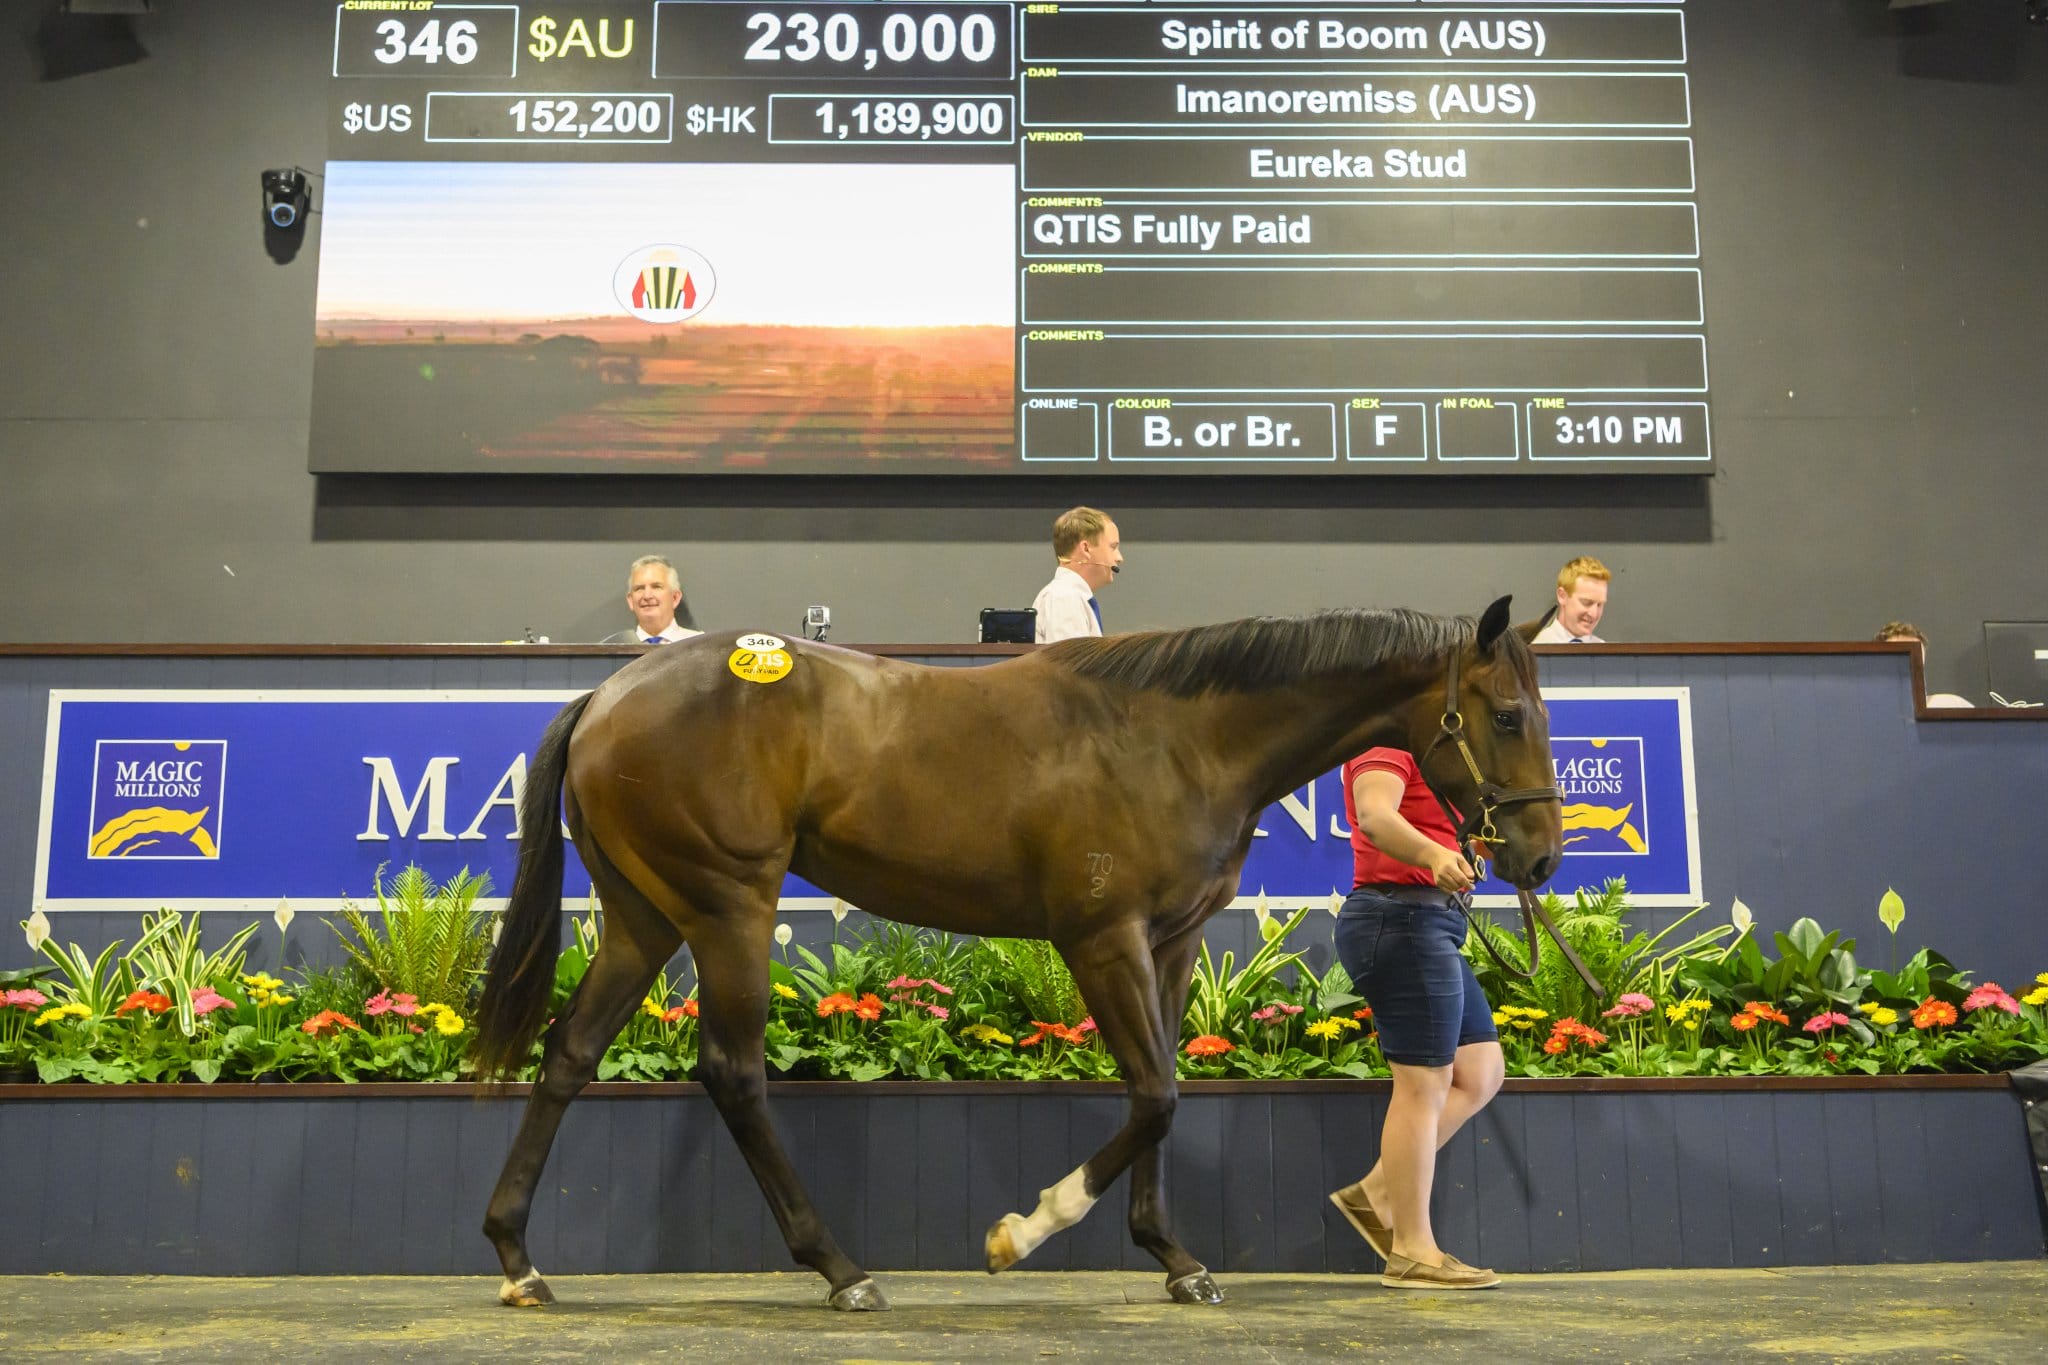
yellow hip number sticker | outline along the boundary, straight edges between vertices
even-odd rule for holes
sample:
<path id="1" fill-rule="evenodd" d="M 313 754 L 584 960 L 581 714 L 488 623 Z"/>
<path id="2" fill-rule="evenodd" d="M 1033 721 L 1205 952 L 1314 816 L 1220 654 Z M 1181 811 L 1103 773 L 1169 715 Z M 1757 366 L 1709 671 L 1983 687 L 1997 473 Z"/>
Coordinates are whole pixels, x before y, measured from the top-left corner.
<path id="1" fill-rule="evenodd" d="M 776 682 L 788 675 L 793 668 L 793 659 L 786 649 L 777 647 L 763 650 L 740 648 L 734 650 L 728 661 L 730 671 L 736 676 L 746 681 L 763 684 Z"/>

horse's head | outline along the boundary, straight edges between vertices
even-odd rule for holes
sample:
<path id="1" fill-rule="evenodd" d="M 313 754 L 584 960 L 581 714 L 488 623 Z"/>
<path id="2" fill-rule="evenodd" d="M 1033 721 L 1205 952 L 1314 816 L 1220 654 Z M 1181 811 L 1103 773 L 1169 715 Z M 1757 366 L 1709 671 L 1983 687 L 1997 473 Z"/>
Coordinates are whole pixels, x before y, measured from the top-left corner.
<path id="1" fill-rule="evenodd" d="M 1532 890 L 1556 873 L 1562 851 L 1562 818 L 1550 748 L 1547 711 L 1538 690 L 1535 660 L 1527 645 L 1537 626 L 1509 626 L 1509 597 L 1501 597 L 1481 616 L 1474 640 L 1453 656 L 1443 683 L 1426 694 L 1413 722 L 1414 752 L 1423 755 L 1424 777 L 1470 821 L 1474 837 L 1484 839 L 1496 873 L 1515 886 Z"/>

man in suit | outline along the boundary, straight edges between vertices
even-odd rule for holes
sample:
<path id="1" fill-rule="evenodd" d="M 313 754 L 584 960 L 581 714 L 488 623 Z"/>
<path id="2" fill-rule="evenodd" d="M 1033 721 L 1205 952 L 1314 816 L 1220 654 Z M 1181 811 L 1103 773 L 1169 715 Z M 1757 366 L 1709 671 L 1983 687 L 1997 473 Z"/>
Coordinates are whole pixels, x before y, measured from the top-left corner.
<path id="1" fill-rule="evenodd" d="M 1555 616 L 1532 640 L 1536 644 L 1605 643 L 1594 631 L 1604 614 L 1612 574 L 1602 562 L 1592 556 L 1581 556 L 1566 563 L 1558 573 Z"/>
<path id="2" fill-rule="evenodd" d="M 682 606 L 683 597 L 679 574 L 671 561 L 660 555 L 644 555 L 634 561 L 630 569 L 625 600 L 635 619 L 636 627 L 605 637 L 601 643 L 654 645 L 688 638 L 701 632 L 681 623 L 678 617 L 688 619 L 688 609 Z"/>
<path id="3" fill-rule="evenodd" d="M 1039 593 L 1033 604 L 1036 614 L 1036 639 L 1039 643 L 1104 634 L 1097 594 L 1121 570 L 1120 532 L 1115 522 L 1099 510 L 1081 505 L 1062 514 L 1054 523 L 1053 545 L 1057 566 L 1052 579 Z"/>

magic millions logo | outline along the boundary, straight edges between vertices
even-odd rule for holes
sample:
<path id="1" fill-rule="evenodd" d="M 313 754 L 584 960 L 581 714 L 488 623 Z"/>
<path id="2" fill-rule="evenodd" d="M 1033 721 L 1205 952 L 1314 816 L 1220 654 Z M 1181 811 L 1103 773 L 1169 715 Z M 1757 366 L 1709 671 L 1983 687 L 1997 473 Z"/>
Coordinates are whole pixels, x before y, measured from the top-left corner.
<path id="1" fill-rule="evenodd" d="M 1648 854 L 1651 834 L 1645 808 L 1646 786 L 1643 747 L 1641 738 L 1553 738 L 1551 744 L 1557 783 L 1562 800 L 1565 853 Z"/>
<path id="2" fill-rule="evenodd" d="M 710 303 L 717 287 L 716 275 L 707 257 L 688 247 L 670 244 L 657 244 L 637 249 L 617 265 L 613 280 L 614 297 L 633 316 L 648 323 L 667 324 L 682 322 L 701 313 Z"/>
<path id="3" fill-rule="evenodd" d="M 100 740 L 96 746 L 89 833 L 88 858 L 217 859 L 220 855 L 222 801 L 224 792 L 226 740 Z"/>

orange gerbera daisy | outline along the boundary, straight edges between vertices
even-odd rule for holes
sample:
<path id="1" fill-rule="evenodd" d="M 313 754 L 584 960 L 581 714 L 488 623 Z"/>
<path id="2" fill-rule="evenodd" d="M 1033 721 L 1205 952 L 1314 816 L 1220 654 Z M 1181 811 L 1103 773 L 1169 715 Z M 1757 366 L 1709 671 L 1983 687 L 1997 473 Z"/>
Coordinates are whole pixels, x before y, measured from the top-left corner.
<path id="1" fill-rule="evenodd" d="M 359 1025 L 347 1015 L 331 1010 L 323 1010 L 303 1023 L 301 1027 L 302 1031 L 314 1037 L 331 1036 L 342 1029 L 359 1030 Z"/>
<path id="2" fill-rule="evenodd" d="M 843 992 L 836 992 L 822 998 L 817 1005 L 817 1017 L 824 1018 L 843 1012 L 853 1012 L 856 1008 L 856 1002 L 850 994 Z"/>
<path id="3" fill-rule="evenodd" d="M 1732 1017 L 1730 1022 L 1732 1027 L 1737 1031 L 1746 1032 L 1755 1028 L 1759 1020 L 1754 1014 L 1745 1012 Z"/>
<path id="4" fill-rule="evenodd" d="M 1018 1046 L 1035 1046 L 1049 1037 L 1073 1045 L 1086 1044 L 1086 1033 L 1081 1028 L 1056 1022 L 1052 1023 L 1033 1020 L 1032 1025 L 1037 1031 L 1019 1040 Z"/>
<path id="5" fill-rule="evenodd" d="M 1914 1027 L 1923 1029 L 1954 1024 L 1959 1016 L 1955 1005 L 1929 996 L 1911 1014 Z"/>
<path id="6" fill-rule="evenodd" d="M 1189 1042 L 1185 1049 L 1188 1056 L 1199 1058 L 1218 1056 L 1235 1050 L 1234 1044 L 1222 1037 L 1214 1035 L 1200 1035 Z"/>
<path id="7" fill-rule="evenodd" d="M 884 1005 L 879 996 L 871 992 L 863 995 L 853 1006 L 853 1011 L 860 1020 L 872 1022 L 879 1019 L 884 1011 Z"/>

